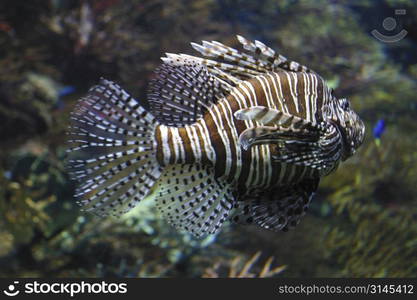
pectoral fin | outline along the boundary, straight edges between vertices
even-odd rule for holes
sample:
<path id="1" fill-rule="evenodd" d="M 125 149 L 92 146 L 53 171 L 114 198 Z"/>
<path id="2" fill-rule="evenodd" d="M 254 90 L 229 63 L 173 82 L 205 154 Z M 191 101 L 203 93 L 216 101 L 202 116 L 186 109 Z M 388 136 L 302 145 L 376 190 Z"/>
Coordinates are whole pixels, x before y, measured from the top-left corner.
<path id="1" fill-rule="evenodd" d="M 282 128 L 273 127 L 267 126 L 262 126 L 260 127 L 248 128 L 241 133 L 239 137 L 239 142 L 241 146 L 244 150 L 248 150 L 251 146 L 255 145 L 266 144 L 272 144 L 283 145 L 287 142 L 296 141 L 303 145 L 310 144 L 318 141 L 319 136 L 318 132 L 309 131 L 304 129 Z"/>
<path id="2" fill-rule="evenodd" d="M 332 171 L 337 165 L 341 157 L 342 147 L 342 139 L 340 134 L 336 127 L 332 125 L 330 125 L 325 133 L 321 134 L 317 142 L 308 142 L 297 140 L 290 140 L 285 142 L 283 146 L 277 146 L 277 154 L 272 155 L 272 159 L 277 162 L 286 163 L 304 166 L 318 170 L 322 175 L 326 175 Z"/>
<path id="3" fill-rule="evenodd" d="M 239 120 L 254 121 L 266 126 L 277 126 L 286 128 L 290 128 L 294 130 L 320 130 L 318 123 L 308 121 L 302 118 L 279 111 L 278 110 L 262 106 L 254 106 L 247 108 L 238 110 L 234 114 L 235 118 Z"/>
<path id="4" fill-rule="evenodd" d="M 287 115 L 279 111 L 265 107 L 257 106 L 240 110 L 235 113 L 235 117 L 240 120 L 248 120 L 255 121 L 264 125 L 247 129 L 242 132 L 239 137 L 239 142 L 242 148 L 246 150 L 255 145 L 269 144 L 276 145 L 276 153 L 273 153 L 272 158 L 275 162 L 286 163 L 305 166 L 319 170 L 323 174 L 327 174 L 336 167 L 341 155 L 342 139 L 339 131 L 336 126 L 329 123 L 315 123 L 309 122 L 299 117 Z"/>

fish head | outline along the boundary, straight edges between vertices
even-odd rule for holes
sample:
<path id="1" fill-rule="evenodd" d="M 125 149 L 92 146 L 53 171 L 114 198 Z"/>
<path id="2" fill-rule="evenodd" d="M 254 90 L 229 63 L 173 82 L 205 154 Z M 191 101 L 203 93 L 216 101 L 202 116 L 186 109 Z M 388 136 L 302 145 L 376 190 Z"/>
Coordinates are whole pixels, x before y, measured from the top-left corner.
<path id="1" fill-rule="evenodd" d="M 334 124 L 336 124 L 342 136 L 343 144 L 342 160 L 344 161 L 355 153 L 357 149 L 361 146 L 364 140 L 365 134 L 365 126 L 363 122 L 357 113 L 352 109 L 349 101 L 345 97 L 340 99 L 334 99 L 328 107 L 324 111 L 324 115 L 326 120 Z"/>

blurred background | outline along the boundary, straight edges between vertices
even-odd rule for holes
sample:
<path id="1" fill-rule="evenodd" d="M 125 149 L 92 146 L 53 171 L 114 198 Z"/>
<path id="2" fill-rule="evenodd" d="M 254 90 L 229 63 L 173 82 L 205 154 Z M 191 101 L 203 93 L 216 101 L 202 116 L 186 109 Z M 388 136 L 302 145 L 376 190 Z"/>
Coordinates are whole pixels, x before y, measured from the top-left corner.
<path id="1" fill-rule="evenodd" d="M 417 273 L 417 129 L 417 1 L 277 0 L 254 1 L 248 0 L 134 0 L 130 1 L 112 0 L 37 0 L 27 1 L 1 0 L 0 8 L 0 277 L 270 277 L 416 277 Z M 120 219 L 99 219 L 80 212 L 73 198 L 74 187 L 65 170 L 65 134 L 70 112 L 77 99 L 102 77 L 116 81 L 146 106 L 147 84 L 165 52 L 196 54 L 188 44 L 193 41 L 216 40 L 234 47 L 238 46 L 235 34 L 262 41 L 289 58 L 311 67 L 326 79 L 340 97 L 347 97 L 367 125 L 366 141 L 357 154 L 341 166 L 335 173 L 324 179 L 308 213 L 293 231 L 276 233 L 248 226 L 227 225 L 217 236 L 199 240 L 175 231 L 156 213 L 151 201 L 146 201 Z M 389 38 L 406 31 L 405 37 L 388 43 L 377 39 L 371 33 L 372 29 Z"/>

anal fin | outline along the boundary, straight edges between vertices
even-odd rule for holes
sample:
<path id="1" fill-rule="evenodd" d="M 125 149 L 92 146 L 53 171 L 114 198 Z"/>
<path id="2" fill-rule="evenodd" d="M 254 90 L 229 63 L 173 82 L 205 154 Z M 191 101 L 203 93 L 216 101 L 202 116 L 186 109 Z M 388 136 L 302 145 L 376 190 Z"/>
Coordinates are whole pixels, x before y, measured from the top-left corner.
<path id="1" fill-rule="evenodd" d="M 197 165 L 171 165 L 166 168 L 163 173 L 158 187 L 155 192 L 157 207 L 162 214 L 168 221 L 172 225 L 178 229 L 186 231 L 198 237 L 216 233 L 227 219 L 234 203 L 234 199 L 231 189 L 228 184 L 214 177 L 214 171 L 207 166 Z"/>

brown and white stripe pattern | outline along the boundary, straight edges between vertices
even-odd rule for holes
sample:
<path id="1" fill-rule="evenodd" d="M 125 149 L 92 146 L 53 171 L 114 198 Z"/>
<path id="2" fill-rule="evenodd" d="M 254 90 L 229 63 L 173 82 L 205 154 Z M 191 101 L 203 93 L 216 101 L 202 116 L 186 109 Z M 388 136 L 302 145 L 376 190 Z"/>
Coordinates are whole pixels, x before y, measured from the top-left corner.
<path id="1" fill-rule="evenodd" d="M 322 106 L 330 100 L 330 93 L 322 78 L 313 73 L 291 72 L 270 73 L 258 76 L 246 81 L 242 81 L 237 87 L 233 88 L 228 96 L 209 108 L 203 117 L 194 124 L 179 128 L 170 127 L 162 125 L 157 127 L 156 136 L 159 145 L 157 155 L 158 160 L 162 165 L 192 163 L 206 163 L 215 167 L 216 175 L 246 190 L 262 189 L 277 185 L 290 184 L 318 175 L 314 169 L 297 165 L 273 162 L 272 155 L 276 154 L 273 145 L 261 145 L 245 151 L 241 148 L 238 142 L 239 136 L 245 129 L 260 126 L 258 122 L 250 120 L 237 120 L 234 115 L 235 111 L 256 106 L 262 106 L 274 109 L 306 120 L 312 123 L 318 123 L 317 116 L 320 116 Z"/>

